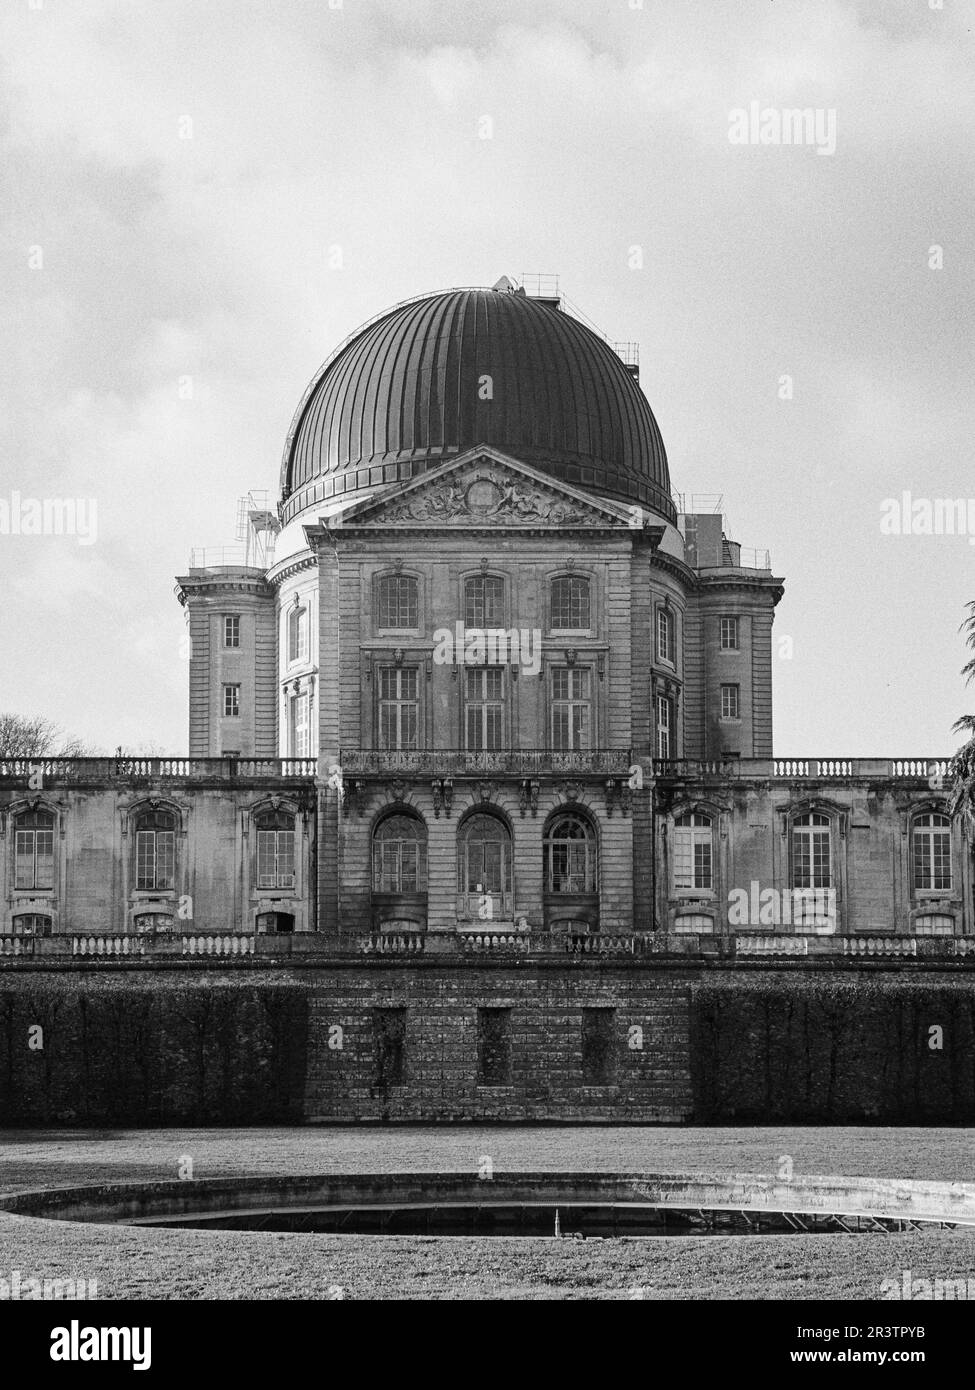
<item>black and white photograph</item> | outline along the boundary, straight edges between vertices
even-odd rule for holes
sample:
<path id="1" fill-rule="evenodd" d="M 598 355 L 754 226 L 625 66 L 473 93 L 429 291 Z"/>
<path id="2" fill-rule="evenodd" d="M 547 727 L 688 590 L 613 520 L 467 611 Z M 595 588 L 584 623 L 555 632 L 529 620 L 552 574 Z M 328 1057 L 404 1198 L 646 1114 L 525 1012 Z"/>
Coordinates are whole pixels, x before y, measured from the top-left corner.
<path id="1" fill-rule="evenodd" d="M 286 1349 L 360 1325 L 351 1304 L 662 1303 L 684 1369 L 788 1373 L 800 1364 L 945 1367 L 964 1344 L 962 1301 L 975 1301 L 975 245 L 975 5 L 954 0 L 2 0 L 0 51 L 0 1331 L 30 1369 L 71 1381 L 70 1363 L 182 1382 L 189 1370 L 277 1371 Z M 661 1337 L 656 1316 L 630 1308 L 629 1335 Z M 562 1358 L 579 1334 L 535 1331 Z"/>

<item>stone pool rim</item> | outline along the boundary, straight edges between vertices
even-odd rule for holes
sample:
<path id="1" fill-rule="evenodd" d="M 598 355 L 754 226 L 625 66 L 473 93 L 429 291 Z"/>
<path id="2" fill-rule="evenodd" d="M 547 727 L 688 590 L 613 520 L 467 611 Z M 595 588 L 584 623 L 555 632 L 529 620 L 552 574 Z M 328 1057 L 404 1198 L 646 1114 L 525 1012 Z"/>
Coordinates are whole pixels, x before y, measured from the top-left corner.
<path id="1" fill-rule="evenodd" d="M 261 1211 L 300 1211 L 372 1207 L 513 1206 L 521 1205 L 650 1207 L 668 1210 L 762 1212 L 975 1226 L 975 1182 L 812 1175 L 783 1180 L 771 1175 L 631 1172 L 495 1171 L 490 1179 L 470 1170 L 444 1172 L 385 1172 L 303 1175 L 244 1175 L 23 1189 L 0 1194 L 0 1213 L 52 1221 L 141 1226 L 162 1220 L 196 1219 Z"/>

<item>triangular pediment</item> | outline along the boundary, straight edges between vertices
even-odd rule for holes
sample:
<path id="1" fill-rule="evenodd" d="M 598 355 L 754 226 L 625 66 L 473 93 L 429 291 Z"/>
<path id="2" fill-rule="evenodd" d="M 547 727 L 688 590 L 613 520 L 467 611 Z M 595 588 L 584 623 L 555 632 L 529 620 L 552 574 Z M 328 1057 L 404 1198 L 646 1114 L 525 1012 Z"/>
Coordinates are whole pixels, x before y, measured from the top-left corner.
<path id="1" fill-rule="evenodd" d="M 482 446 L 443 464 L 406 483 L 392 486 L 378 496 L 367 497 L 332 519 L 331 527 L 374 527 L 474 528 L 493 527 L 537 529 L 575 527 L 585 528 L 632 527 L 631 509 L 622 504 L 600 501 L 490 447 Z"/>

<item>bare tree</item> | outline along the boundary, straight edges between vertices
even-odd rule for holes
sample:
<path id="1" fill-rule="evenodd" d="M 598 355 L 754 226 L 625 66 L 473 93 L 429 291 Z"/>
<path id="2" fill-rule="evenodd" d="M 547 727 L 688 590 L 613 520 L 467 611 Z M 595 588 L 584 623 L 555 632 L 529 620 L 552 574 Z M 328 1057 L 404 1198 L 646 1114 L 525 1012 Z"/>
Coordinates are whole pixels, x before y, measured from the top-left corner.
<path id="1" fill-rule="evenodd" d="M 41 716 L 23 716 L 11 713 L 0 713 L 0 758 L 54 757 L 76 757 L 85 756 L 90 752 L 80 740 L 66 737 L 54 722 Z"/>

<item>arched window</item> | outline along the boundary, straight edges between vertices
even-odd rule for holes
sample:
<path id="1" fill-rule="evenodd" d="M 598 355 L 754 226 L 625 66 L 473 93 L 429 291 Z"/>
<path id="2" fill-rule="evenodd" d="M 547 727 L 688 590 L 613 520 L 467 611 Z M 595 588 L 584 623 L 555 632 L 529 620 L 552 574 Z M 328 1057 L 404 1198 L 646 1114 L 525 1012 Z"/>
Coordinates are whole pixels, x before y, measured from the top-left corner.
<path id="1" fill-rule="evenodd" d="M 163 810 L 150 810 L 142 813 L 137 817 L 135 835 L 136 890 L 172 890 L 175 886 L 175 847 L 176 817 L 172 812 Z"/>
<path id="2" fill-rule="evenodd" d="M 577 814 L 565 814 L 557 818 L 550 827 L 545 838 L 546 858 L 546 892 L 562 894 L 594 894 L 597 890 L 597 853 L 595 836 L 590 824 Z"/>
<path id="3" fill-rule="evenodd" d="M 711 894 L 714 888 L 713 849 L 713 826 L 711 817 L 701 812 L 689 812 L 676 818 L 674 824 L 674 894 Z"/>
<path id="4" fill-rule="evenodd" d="M 830 821 L 826 814 L 811 812 L 794 819 L 792 830 L 792 887 L 800 889 L 830 888 L 831 884 Z"/>
<path id="5" fill-rule="evenodd" d="M 493 628 L 504 627 L 504 581 L 498 576 L 481 575 L 467 580 L 465 584 L 465 626 L 471 628 Z"/>
<path id="6" fill-rule="evenodd" d="M 376 625 L 379 629 L 398 630 L 415 630 L 418 626 L 418 586 L 416 578 L 400 575 L 384 575 L 379 578 L 377 586 L 377 604 Z"/>
<path id="7" fill-rule="evenodd" d="M 20 813 L 15 819 L 15 889 L 51 890 L 54 886 L 54 838 L 55 818 L 53 813 L 40 809 Z"/>
<path id="8" fill-rule="evenodd" d="M 305 606 L 292 608 L 288 617 L 288 663 L 307 662 L 309 658 L 309 609 Z"/>
<path id="9" fill-rule="evenodd" d="M 591 625 L 590 580 L 583 576 L 557 576 L 551 583 L 550 626 L 553 631 L 587 631 Z"/>
<path id="10" fill-rule="evenodd" d="M 461 826 L 458 862 L 458 892 L 465 897 L 465 911 L 486 921 L 504 915 L 510 908 L 511 882 L 511 840 L 507 827 L 498 817 L 485 813 L 478 813 L 469 817 Z"/>
<path id="11" fill-rule="evenodd" d="M 257 883 L 259 889 L 295 888 L 295 823 L 294 816 L 281 810 L 262 812 L 255 817 L 257 848 Z"/>
<path id="12" fill-rule="evenodd" d="M 395 814 L 387 817 L 376 827 L 373 838 L 373 892 L 387 894 L 418 894 L 426 892 L 426 827 L 416 816 Z"/>
<path id="13" fill-rule="evenodd" d="M 915 891 L 919 893 L 945 893 L 951 891 L 952 883 L 950 822 L 949 816 L 938 813 L 926 813 L 915 818 L 913 824 L 913 874 Z"/>

